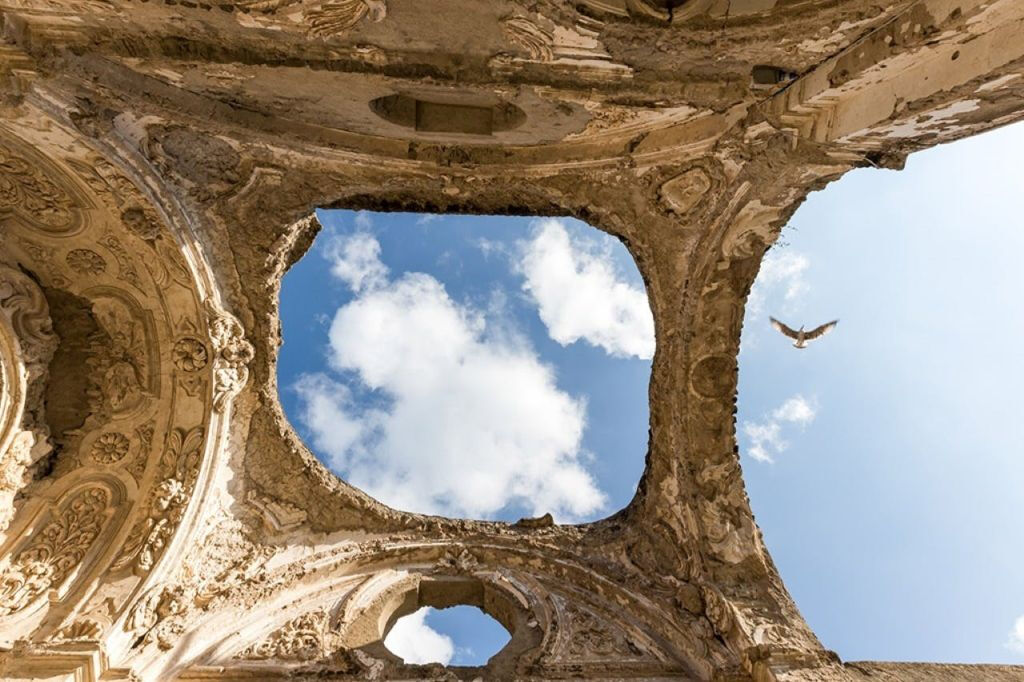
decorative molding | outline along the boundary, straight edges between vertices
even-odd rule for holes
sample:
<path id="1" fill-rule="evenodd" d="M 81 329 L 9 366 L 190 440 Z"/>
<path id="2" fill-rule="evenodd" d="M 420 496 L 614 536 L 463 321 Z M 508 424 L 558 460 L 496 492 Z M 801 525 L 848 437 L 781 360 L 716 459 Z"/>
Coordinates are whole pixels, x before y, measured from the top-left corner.
<path id="1" fill-rule="evenodd" d="M 554 39 L 551 33 L 543 29 L 535 23 L 524 17 L 513 17 L 505 19 L 502 23 L 502 29 L 510 42 L 527 52 L 531 59 L 536 61 L 549 62 L 554 59 Z"/>
<path id="2" fill-rule="evenodd" d="M 31 367 L 30 371 L 44 371 L 44 366 L 48 364 L 57 345 L 58 340 L 53 331 L 47 302 L 39 286 L 28 276 L 16 269 L 0 263 L 0 315 L 6 318 L 18 341 L 25 364 Z"/>
<path id="3" fill-rule="evenodd" d="M 1020 0 L 967 3 L 951 14 L 944 0 L 918 0 L 879 10 L 870 1 L 778 3 L 769 20 L 743 18 L 772 6 L 771 0 L 581 0 L 566 2 L 450 0 L 458 15 L 432 16 L 424 3 L 375 0 L 200 0 L 138 3 L 127 0 L 11 0 L 3 10 L 8 46 L 0 46 L 0 120 L 0 261 L 0 337 L 0 492 L 18 500 L 13 536 L 0 539 L 0 678 L 111 679 L 342 677 L 379 680 L 463 676 L 465 672 L 407 666 L 380 650 L 384 627 L 414 607 L 465 604 L 486 609 L 514 633 L 510 646 L 478 674 L 484 679 L 850 679 L 857 676 L 822 648 L 789 598 L 753 521 L 735 448 L 736 362 L 744 302 L 765 250 L 802 197 L 857 164 L 896 165 L 908 152 L 1024 117 Z M 342 482 L 309 456 L 279 408 L 274 371 L 280 278 L 317 232 L 312 207 L 333 205 L 487 213 L 501 210 L 586 217 L 625 242 L 641 267 L 659 335 L 650 386 L 651 426 L 645 477 L 629 507 L 593 524 L 556 524 L 549 516 L 508 524 L 426 516 L 389 508 Z M 440 102 L 487 116 L 480 96 L 514 105 L 526 118 L 491 138 L 448 138 L 450 132 L 381 128 L 367 103 L 407 89 L 411 107 Z M 926 668 L 928 679 L 1017 679 L 1020 671 Z M 32 483 L 22 487 L 25 467 L 48 450 L 45 422 L 60 423 L 59 450 L 36 461 Z M 47 396 L 83 404 L 45 413 L 30 392 Z M 773 73 L 800 76 L 759 91 Z M 904 667 L 865 666 L 898 677 Z M 96 488 L 107 504 L 79 497 Z M 10 291 L 31 284 L 17 304 Z"/>
<path id="4" fill-rule="evenodd" d="M 539 15 L 532 17 L 517 15 L 502 19 L 501 27 L 508 43 L 529 55 L 525 58 L 513 54 L 503 53 L 495 56 L 489 63 L 494 74 L 508 75 L 533 69 L 540 65 L 547 71 L 560 74 L 566 78 L 598 83 L 629 81 L 633 76 L 633 70 L 627 65 L 616 62 L 600 43 L 598 31 L 589 23 L 582 20 L 571 26 L 563 26 Z"/>

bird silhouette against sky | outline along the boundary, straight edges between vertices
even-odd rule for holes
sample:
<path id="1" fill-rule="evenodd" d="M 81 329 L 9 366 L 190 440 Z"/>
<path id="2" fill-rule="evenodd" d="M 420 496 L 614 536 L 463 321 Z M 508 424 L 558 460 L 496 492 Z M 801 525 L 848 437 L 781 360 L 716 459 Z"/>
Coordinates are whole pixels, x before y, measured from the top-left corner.
<path id="1" fill-rule="evenodd" d="M 770 320 L 772 326 L 784 335 L 794 340 L 793 347 L 800 349 L 806 348 L 808 343 L 823 336 L 834 329 L 838 323 L 838 319 L 824 324 L 809 331 L 805 331 L 803 325 L 796 331 L 773 317 Z"/>

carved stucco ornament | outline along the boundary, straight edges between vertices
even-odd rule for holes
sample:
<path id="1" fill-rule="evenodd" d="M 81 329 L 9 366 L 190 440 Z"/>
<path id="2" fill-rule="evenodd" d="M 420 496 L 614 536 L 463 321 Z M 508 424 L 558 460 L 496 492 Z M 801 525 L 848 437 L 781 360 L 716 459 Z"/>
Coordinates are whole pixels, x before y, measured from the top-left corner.
<path id="1" fill-rule="evenodd" d="M 254 490 L 250 490 L 247 496 L 247 500 L 260 511 L 264 527 L 270 532 L 284 532 L 292 530 L 300 526 L 307 518 L 306 512 L 292 505 L 272 497 L 261 494 Z"/>
<path id="2" fill-rule="evenodd" d="M 97 253 L 90 249 L 79 248 L 69 251 L 65 259 L 68 265 L 75 273 L 89 275 L 97 275 L 103 273 L 106 269 L 106 261 Z"/>
<path id="3" fill-rule="evenodd" d="M 189 497 L 195 485 L 204 436 L 204 428 L 197 427 L 187 431 L 180 428 L 174 428 L 168 436 L 166 447 L 160 463 L 160 472 L 165 478 L 151 491 L 146 515 L 138 521 L 125 541 L 120 554 L 112 566 L 112 570 L 118 571 L 130 568 L 136 575 L 143 575 L 149 572 L 162 554 L 183 517 Z"/>
<path id="4" fill-rule="evenodd" d="M 387 0 L 327 0 L 320 2 L 305 0 L 236 0 L 232 3 L 222 3 L 222 6 L 232 6 L 239 10 L 262 13 L 270 15 L 288 15 L 298 11 L 311 36 L 328 38 L 346 33 L 367 17 L 374 22 L 381 22 L 387 15 Z"/>
<path id="5" fill-rule="evenodd" d="M 209 300 L 205 303 L 211 339 L 214 350 L 214 386 L 213 405 L 216 412 L 223 412 L 229 402 L 247 383 L 249 375 L 249 364 L 254 356 L 254 348 L 245 338 L 244 328 L 235 317 Z"/>
<path id="6" fill-rule="evenodd" d="M 99 642 L 103 629 L 99 623 L 91 619 L 77 620 L 59 630 L 52 640 L 55 642 Z"/>
<path id="7" fill-rule="evenodd" d="M 456 553 L 455 549 L 446 551 L 438 560 L 434 566 L 434 573 L 455 575 L 464 574 L 471 574 L 480 569 L 480 564 L 476 557 L 465 548 L 462 548 Z"/>
<path id="8" fill-rule="evenodd" d="M 544 62 L 550 61 L 554 58 L 553 39 L 551 32 L 540 27 L 535 22 L 523 17 L 511 17 L 503 21 L 502 26 L 504 33 L 511 43 L 527 52 L 531 59 Z"/>
<path id="9" fill-rule="evenodd" d="M 712 354 L 702 358 L 695 364 L 691 374 L 691 384 L 695 392 L 699 395 L 706 398 L 721 398 L 727 395 L 731 389 L 730 378 L 736 373 L 736 362 L 733 357 L 723 354 Z"/>
<path id="10" fill-rule="evenodd" d="M 0 264 L 0 312 L 8 321 L 19 342 L 26 364 L 35 367 L 40 367 L 48 362 L 58 342 L 53 332 L 47 302 L 37 284 L 29 277 L 15 268 Z"/>
<path id="11" fill-rule="evenodd" d="M 53 170 L 50 163 L 37 157 L 36 153 L 18 148 L 6 140 L 0 143 L 0 217 L 11 215 L 15 216 L 28 225 L 46 234 L 57 236 L 69 236 L 77 232 L 81 226 L 79 211 L 80 205 L 73 191 L 54 180 L 61 175 Z"/>
<path id="12" fill-rule="evenodd" d="M 10 615 L 26 608 L 49 589 L 59 587 L 79 565 L 104 527 L 110 502 L 110 494 L 104 486 L 87 487 L 76 494 L 41 528 L 0 573 L 0 616 Z"/>
<path id="13" fill-rule="evenodd" d="M 136 637 L 132 647 L 144 646 L 155 640 L 161 649 L 165 650 L 169 648 L 182 628 L 180 622 L 175 622 L 177 618 L 187 611 L 187 602 L 190 596 L 187 590 L 181 586 L 157 585 L 146 592 L 135 604 L 124 623 L 125 630 Z"/>
<path id="14" fill-rule="evenodd" d="M 717 588 L 707 584 L 701 586 L 701 594 L 705 607 L 705 614 L 719 636 L 728 637 L 731 633 L 735 625 L 735 618 L 732 608 Z"/>
<path id="15" fill-rule="evenodd" d="M 511 46 L 527 54 L 526 58 L 506 53 L 497 54 L 489 63 L 494 73 L 512 73 L 524 68 L 528 70 L 532 64 L 548 64 L 564 70 L 575 79 L 591 82 L 615 82 L 629 80 L 633 75 L 633 69 L 627 65 L 614 60 L 602 44 L 593 22 L 581 21 L 570 26 L 561 25 L 539 15 L 524 16 L 515 14 L 502 20 L 501 27 L 506 39 Z"/>
<path id="16" fill-rule="evenodd" d="M 14 496 L 22 487 L 28 467 L 46 454 L 50 449 L 49 428 L 44 419 L 44 390 L 50 361 L 59 341 L 53 331 L 47 303 L 38 285 L 26 275 L 13 267 L 0 264 L 0 533 L 7 528 L 12 518 Z"/>
<path id="17" fill-rule="evenodd" d="M 292 661 L 315 661 L 327 654 L 326 636 L 329 618 L 326 610 L 320 609 L 302 615 L 290 621 L 263 640 L 237 653 L 234 658 L 245 660 L 257 660 L 276 659 Z"/>
<path id="18" fill-rule="evenodd" d="M 572 622 L 572 637 L 568 647 L 568 652 L 572 657 L 589 658 L 597 657 L 602 658 L 617 657 L 623 654 L 623 643 L 617 635 L 603 620 L 587 609 L 573 606 L 566 605 L 566 613 Z"/>
<path id="19" fill-rule="evenodd" d="M 113 432 L 107 432 L 102 434 L 95 440 L 91 449 L 91 455 L 92 459 L 99 463 L 106 464 L 114 463 L 122 459 L 129 453 L 130 445 L 129 439 L 121 433 Z"/>
<path id="20" fill-rule="evenodd" d="M 670 209 L 679 214 L 686 214 L 692 211 L 712 187 L 712 179 L 705 169 L 697 167 L 687 170 L 662 184 L 659 193 L 661 199 Z"/>
<path id="21" fill-rule="evenodd" d="M 96 319 L 107 338 L 96 347 L 95 374 L 98 391 L 105 399 L 115 415 L 130 413 L 152 399 L 155 388 L 152 384 L 150 350 L 154 345 L 138 303 L 124 294 L 97 297 L 92 307 Z"/>
<path id="22" fill-rule="evenodd" d="M 654 0 L 580 0 L 580 5 L 600 14 L 606 14 L 617 17 L 661 21 L 668 21 L 670 17 L 669 13 Z"/>
<path id="23" fill-rule="evenodd" d="M 182 371 L 191 372 L 195 372 L 203 369 L 208 363 L 208 352 L 205 345 L 197 339 L 190 337 L 183 337 L 176 342 L 173 348 L 173 360 L 176 367 Z"/>

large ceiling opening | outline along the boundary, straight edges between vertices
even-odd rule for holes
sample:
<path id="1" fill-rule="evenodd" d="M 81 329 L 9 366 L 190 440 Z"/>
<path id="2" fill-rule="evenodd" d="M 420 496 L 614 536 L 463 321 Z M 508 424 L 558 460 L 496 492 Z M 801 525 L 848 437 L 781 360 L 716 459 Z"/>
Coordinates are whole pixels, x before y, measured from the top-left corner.
<path id="1" fill-rule="evenodd" d="M 1024 455 L 1020 389 L 1024 382 L 1024 223 L 1020 207 L 1024 124 L 912 155 L 903 171 L 860 170 L 809 198 L 767 255 L 748 302 L 741 349 L 737 429 L 745 478 L 754 510 L 774 560 L 801 611 L 826 647 L 851 660 L 1019 663 L 1024 659 Z M 836 329 L 800 350 L 768 324 L 771 315 L 796 330 L 839 319 Z"/>
<path id="2" fill-rule="evenodd" d="M 282 403 L 289 418 L 317 456 L 337 475 L 387 504 L 406 511 L 508 521 L 551 514 L 556 522 L 581 522 L 601 518 L 625 506 L 633 496 L 643 469 L 648 429 L 648 385 L 654 346 L 653 320 L 641 277 L 628 251 L 619 241 L 577 220 L 331 211 L 317 213 L 324 228 L 309 253 L 286 274 L 280 299 L 284 339 L 278 367 Z"/>

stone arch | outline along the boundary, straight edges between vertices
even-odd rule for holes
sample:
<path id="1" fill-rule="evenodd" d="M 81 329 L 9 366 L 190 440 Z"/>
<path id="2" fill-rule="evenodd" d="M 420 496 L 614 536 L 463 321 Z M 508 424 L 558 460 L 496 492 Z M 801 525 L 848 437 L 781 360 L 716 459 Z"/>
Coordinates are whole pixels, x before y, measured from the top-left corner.
<path id="1" fill-rule="evenodd" d="M 16 508 L 11 544 L 5 549 L 8 610 L 3 629 L 12 635 L 99 644 L 101 638 L 117 648 L 126 637 L 116 627 L 146 584 L 165 580 L 168 558 L 202 522 L 207 511 L 199 500 L 210 486 L 231 401 L 246 381 L 251 352 L 238 321 L 211 298 L 209 274 L 190 233 L 171 219 L 178 207 L 163 201 L 154 174 L 134 168 L 132 160 L 99 155 L 58 124 L 41 133 L 29 111 L 25 119 L 7 129 L 2 143 L 10 171 L 7 182 L 16 207 L 3 211 L 6 257 L 29 278 L 49 307 L 57 340 L 38 373 L 53 412 L 44 423 L 58 420 L 53 452 L 34 468 Z M 63 527 L 97 539 L 87 547 L 48 549 L 32 532 L 39 526 L 52 536 Z M 40 202 L 67 209 L 25 217 L 23 209 Z M 92 480 L 97 492 L 63 501 Z M 51 512 L 44 501 L 62 493 Z M 43 609 L 42 591 L 51 596 L 52 606 Z M 25 401 L 4 388 L 8 402 Z M 46 564 L 50 555 L 59 557 L 59 567 Z M 70 403 L 81 409 L 60 416 Z M 103 523 L 81 520 L 105 515 Z"/>
<path id="2" fill-rule="evenodd" d="M 709 644 L 693 639 L 689 652 L 678 649 L 648 627 L 645 620 L 660 608 L 642 603 L 584 567 L 512 546 L 477 545 L 472 543 L 422 545 L 414 543 L 376 549 L 367 547 L 348 554 L 360 568 L 342 573 L 327 555 L 319 562 L 324 567 L 300 589 L 290 588 L 265 595 L 273 619 L 236 604 L 236 615 L 216 618 L 197 627 L 215 636 L 205 649 L 186 641 L 175 658 L 178 666 L 188 666 L 182 677 L 188 679 L 212 667 L 227 668 L 242 674 L 274 675 L 304 670 L 313 664 L 324 670 L 340 665 L 364 672 L 413 674 L 428 668 L 406 665 L 383 646 L 383 638 L 397 619 L 423 606 L 476 605 L 510 631 L 511 641 L 484 666 L 458 672 L 459 677 L 562 675 L 583 669 L 596 674 L 698 674 L 700 658 L 709 655 Z M 591 592 L 579 586 L 593 584 Z"/>

